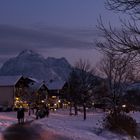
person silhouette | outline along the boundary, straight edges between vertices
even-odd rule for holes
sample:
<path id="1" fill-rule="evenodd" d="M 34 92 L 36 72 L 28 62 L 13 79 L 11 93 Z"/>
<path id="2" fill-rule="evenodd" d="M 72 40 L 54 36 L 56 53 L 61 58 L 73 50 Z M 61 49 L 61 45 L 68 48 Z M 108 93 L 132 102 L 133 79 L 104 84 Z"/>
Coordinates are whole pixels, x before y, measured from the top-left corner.
<path id="1" fill-rule="evenodd" d="M 24 123 L 24 109 L 21 105 L 17 110 L 17 114 L 18 124 Z"/>

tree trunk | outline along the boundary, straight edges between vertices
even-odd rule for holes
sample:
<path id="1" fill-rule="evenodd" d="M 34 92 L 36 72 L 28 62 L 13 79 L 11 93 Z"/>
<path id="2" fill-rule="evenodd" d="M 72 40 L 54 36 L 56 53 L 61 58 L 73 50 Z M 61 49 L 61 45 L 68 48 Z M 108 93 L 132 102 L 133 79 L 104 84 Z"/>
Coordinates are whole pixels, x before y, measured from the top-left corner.
<path id="1" fill-rule="evenodd" d="M 83 105 L 84 116 L 84 120 L 86 120 L 86 105 Z"/>
<path id="2" fill-rule="evenodd" d="M 31 113 L 31 109 L 29 104 L 29 110 L 28 114 L 30 117 Z"/>
<path id="3" fill-rule="evenodd" d="M 72 104 L 70 102 L 70 108 L 69 112 L 70 110 L 69 115 L 72 115 Z"/>
<path id="4" fill-rule="evenodd" d="M 75 114 L 76 115 L 78 115 L 78 111 L 76 103 L 74 106 Z"/>

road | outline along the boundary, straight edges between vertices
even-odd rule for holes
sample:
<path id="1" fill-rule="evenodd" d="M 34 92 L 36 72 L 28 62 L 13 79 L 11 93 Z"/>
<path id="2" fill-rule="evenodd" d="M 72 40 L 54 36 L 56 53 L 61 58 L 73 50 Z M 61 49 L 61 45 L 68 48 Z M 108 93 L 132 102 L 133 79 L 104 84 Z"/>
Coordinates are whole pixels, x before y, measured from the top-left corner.
<path id="1" fill-rule="evenodd" d="M 46 131 L 36 131 L 36 128 L 32 125 L 30 124 L 33 122 L 27 122 L 24 124 L 16 124 L 12 125 L 6 129 L 3 133 L 3 139 L 1 140 L 72 140 L 66 137 L 64 137 L 57 135 L 56 135 L 50 132 Z"/>

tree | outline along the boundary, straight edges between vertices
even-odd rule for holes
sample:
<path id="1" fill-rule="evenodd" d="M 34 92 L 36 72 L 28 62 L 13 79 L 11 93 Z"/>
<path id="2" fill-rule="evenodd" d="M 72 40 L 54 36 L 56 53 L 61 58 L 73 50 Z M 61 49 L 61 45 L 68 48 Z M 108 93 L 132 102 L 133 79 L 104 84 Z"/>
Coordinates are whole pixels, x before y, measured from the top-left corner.
<path id="1" fill-rule="evenodd" d="M 110 23 L 107 28 L 106 26 L 105 26 L 101 18 L 99 18 L 97 27 L 102 34 L 102 39 L 98 41 L 97 42 L 97 47 L 101 52 L 105 52 L 108 53 L 112 52 L 120 57 L 131 57 L 131 61 L 132 61 L 132 59 L 136 66 L 135 68 L 135 72 L 137 67 L 137 73 L 139 68 L 140 54 L 140 37 L 139 20 L 138 16 L 140 16 L 140 1 L 138 0 L 106 0 L 106 5 L 108 9 L 116 11 L 120 11 L 122 12 L 131 14 L 130 19 L 129 21 L 124 20 L 120 19 L 121 25 L 122 26 L 118 29 L 114 28 Z M 136 16 L 137 14 L 137 18 Z"/>
<path id="2" fill-rule="evenodd" d="M 81 59 L 75 64 L 75 66 L 77 70 L 78 78 L 79 82 L 77 86 L 79 95 L 79 104 L 83 106 L 84 116 L 84 120 L 86 120 L 86 107 L 90 104 L 91 104 L 93 97 L 93 89 L 95 85 L 95 77 L 93 75 L 94 71 L 89 62 L 90 61 L 86 61 Z"/>
<path id="3" fill-rule="evenodd" d="M 78 94 L 78 90 L 77 86 L 79 85 L 79 77 L 78 77 L 76 69 L 74 68 L 71 72 L 69 77 L 67 81 L 67 85 L 65 89 L 64 90 L 65 94 L 66 92 L 65 96 L 66 94 L 66 98 L 70 103 L 70 114 L 72 114 L 72 113 L 71 110 L 72 112 L 72 107 L 74 104 L 75 114 L 76 116 L 78 113 L 77 108 L 79 96 Z"/>
<path id="4" fill-rule="evenodd" d="M 140 56 L 140 31 L 139 27 L 140 13 L 140 1 L 138 0 L 106 0 L 106 4 L 107 8 L 111 10 L 124 12 L 130 16 L 130 20 L 125 20 L 120 19 L 121 25 L 120 29 L 113 28 L 110 23 L 106 28 L 101 18 L 98 21 L 98 29 L 102 32 L 103 38 L 99 41 L 97 43 L 97 48 L 110 59 L 106 59 L 108 63 L 104 63 L 103 68 L 103 69 L 106 74 L 108 80 L 109 90 L 111 96 L 107 98 L 112 104 L 112 113 L 110 114 L 106 117 L 107 123 L 106 123 L 108 127 L 112 129 L 114 128 L 122 131 L 123 130 L 129 134 L 134 131 L 135 135 L 136 125 L 137 125 L 135 120 L 134 120 L 130 117 L 124 114 L 121 114 L 119 109 L 118 107 L 120 104 L 122 93 L 125 83 L 131 81 L 134 73 L 134 69 L 132 61 L 136 64 L 135 65 L 139 64 Z M 127 125 L 129 124 L 133 124 L 132 127 Z M 129 132 L 128 128 L 132 128 Z M 106 69 L 104 66 L 107 66 Z"/>
<path id="5" fill-rule="evenodd" d="M 131 14 L 133 16 L 139 16 L 140 14 L 140 1 L 138 0 L 106 0 L 106 4 L 108 8 L 108 9 L 118 11 L 120 11 Z"/>
<path id="6" fill-rule="evenodd" d="M 122 55 L 129 55 L 131 54 L 135 59 L 137 55 L 138 57 L 140 53 L 140 45 L 139 47 L 140 42 L 139 35 L 140 35 L 140 31 L 135 22 L 135 20 L 133 24 L 130 23 L 128 24 L 122 21 L 122 26 L 120 30 L 113 28 L 109 23 L 109 26 L 107 27 L 105 27 L 101 18 L 98 21 L 98 25 L 97 27 L 102 34 L 103 41 L 98 41 L 97 44 L 98 48 L 102 49 L 107 52 L 110 51 L 112 51 L 117 54 Z"/>
<path id="7" fill-rule="evenodd" d="M 93 90 L 95 78 L 92 73 L 93 73 L 93 69 L 91 67 L 90 63 L 88 61 L 84 61 L 80 59 L 78 62 L 76 62 L 75 66 L 72 72 L 71 72 L 69 77 L 67 81 L 68 86 L 67 87 L 67 99 L 74 105 L 75 111 L 75 116 L 77 113 L 77 107 L 78 105 L 83 106 L 84 116 L 84 121 L 86 118 L 86 108 L 90 103 L 91 105 L 93 94 L 92 90 Z"/>
<path id="8" fill-rule="evenodd" d="M 127 83 L 131 82 L 131 77 L 133 73 L 133 68 L 129 57 L 124 57 L 126 56 L 121 57 L 110 52 L 111 53 L 105 53 L 105 54 L 104 58 L 100 61 L 99 69 L 102 74 L 106 80 L 108 84 L 108 92 L 107 96 L 102 99 L 105 100 L 109 103 L 111 107 L 113 112 L 116 112 L 120 104 L 123 93 Z"/>
<path id="9" fill-rule="evenodd" d="M 106 0 L 106 7 L 111 10 L 116 11 L 120 11 L 129 15 L 130 15 L 130 20 L 120 20 L 121 24 L 120 30 L 113 27 L 109 24 L 109 26 L 107 27 L 105 27 L 103 22 L 101 18 L 98 21 L 98 29 L 102 32 L 103 36 L 103 41 L 100 40 L 97 44 L 98 44 L 98 47 L 103 49 L 107 51 L 111 51 L 110 50 L 117 54 L 126 55 L 132 55 L 135 62 L 139 62 L 140 50 L 140 31 L 139 27 L 140 13 L 140 1 L 138 0 Z"/>

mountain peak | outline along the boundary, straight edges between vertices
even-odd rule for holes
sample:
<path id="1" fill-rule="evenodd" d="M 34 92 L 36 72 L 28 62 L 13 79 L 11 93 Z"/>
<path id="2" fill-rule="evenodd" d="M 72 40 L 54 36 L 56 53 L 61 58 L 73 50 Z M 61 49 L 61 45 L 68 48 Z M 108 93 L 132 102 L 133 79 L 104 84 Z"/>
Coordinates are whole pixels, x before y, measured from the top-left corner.
<path id="1" fill-rule="evenodd" d="M 0 70 L 0 75 L 19 75 L 19 74 L 36 78 L 36 79 L 49 81 L 51 79 L 55 80 L 66 79 L 68 76 L 71 70 L 72 69 L 70 64 L 69 64 L 65 58 L 59 58 L 61 59 L 55 58 L 51 58 L 45 59 L 44 57 L 37 53 L 31 50 L 23 50 L 18 56 L 10 59 L 6 61 L 3 65 Z"/>
<path id="2" fill-rule="evenodd" d="M 25 56 L 33 55 L 40 56 L 40 55 L 32 50 L 25 49 L 24 51 L 23 49 L 23 51 L 19 53 L 18 57 Z"/>

